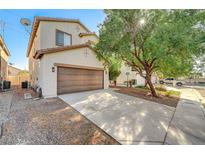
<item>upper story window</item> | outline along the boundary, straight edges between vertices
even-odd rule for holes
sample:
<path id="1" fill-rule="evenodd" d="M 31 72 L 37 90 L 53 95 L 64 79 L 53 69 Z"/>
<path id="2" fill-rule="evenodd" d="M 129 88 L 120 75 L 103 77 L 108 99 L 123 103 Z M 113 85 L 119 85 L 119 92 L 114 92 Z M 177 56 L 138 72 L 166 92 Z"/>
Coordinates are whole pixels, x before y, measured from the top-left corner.
<path id="1" fill-rule="evenodd" d="M 56 30 L 56 45 L 59 46 L 67 46 L 72 44 L 72 35 L 59 30 Z"/>

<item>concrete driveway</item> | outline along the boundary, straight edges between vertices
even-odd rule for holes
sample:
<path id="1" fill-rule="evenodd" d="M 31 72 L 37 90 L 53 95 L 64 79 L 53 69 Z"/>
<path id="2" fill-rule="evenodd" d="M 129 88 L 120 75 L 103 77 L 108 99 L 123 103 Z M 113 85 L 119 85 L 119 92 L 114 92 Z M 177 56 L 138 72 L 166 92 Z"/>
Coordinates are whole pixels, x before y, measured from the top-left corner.
<path id="1" fill-rule="evenodd" d="M 175 110 L 174 108 L 160 104 L 155 103 L 134 97 L 122 94 L 116 93 L 110 89 L 108 90 L 99 90 L 69 94 L 61 95 L 59 97 L 78 111 L 115 139 L 122 144 L 164 144 L 168 126 Z"/>

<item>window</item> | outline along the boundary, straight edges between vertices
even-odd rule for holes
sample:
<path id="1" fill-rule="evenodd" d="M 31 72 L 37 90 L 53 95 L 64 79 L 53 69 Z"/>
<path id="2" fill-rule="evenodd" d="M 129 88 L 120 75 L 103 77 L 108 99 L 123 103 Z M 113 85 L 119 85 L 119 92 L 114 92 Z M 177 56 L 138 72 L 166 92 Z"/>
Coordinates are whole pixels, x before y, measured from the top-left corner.
<path id="1" fill-rule="evenodd" d="M 56 30 L 56 45 L 59 46 L 64 46 L 71 45 L 72 40 L 71 36 L 72 35 L 58 30 Z"/>

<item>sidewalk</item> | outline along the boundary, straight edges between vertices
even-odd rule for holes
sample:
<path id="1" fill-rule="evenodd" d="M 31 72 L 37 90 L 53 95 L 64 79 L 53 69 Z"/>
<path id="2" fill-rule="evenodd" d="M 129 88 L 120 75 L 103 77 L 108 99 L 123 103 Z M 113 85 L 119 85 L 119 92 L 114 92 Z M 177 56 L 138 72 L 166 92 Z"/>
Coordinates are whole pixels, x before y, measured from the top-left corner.
<path id="1" fill-rule="evenodd" d="M 167 136 L 165 140 L 165 144 L 205 144 L 205 119 L 204 110 L 201 106 L 200 101 L 197 91 L 193 89 L 188 88 L 186 89 L 181 89 L 181 99 L 177 106 L 176 110 L 168 130 Z"/>

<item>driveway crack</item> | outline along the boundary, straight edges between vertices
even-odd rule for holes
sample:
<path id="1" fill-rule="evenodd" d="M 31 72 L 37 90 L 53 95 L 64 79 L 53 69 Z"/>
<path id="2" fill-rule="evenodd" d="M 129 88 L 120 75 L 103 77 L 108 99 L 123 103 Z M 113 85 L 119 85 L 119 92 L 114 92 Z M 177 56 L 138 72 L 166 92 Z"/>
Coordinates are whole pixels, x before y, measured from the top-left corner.
<path id="1" fill-rule="evenodd" d="M 175 114 L 177 107 L 176 105 L 176 107 L 170 121 L 169 122 L 166 133 L 164 138 L 163 143 L 164 145 L 166 142 L 166 140 L 170 126 Z M 180 104 L 180 101 L 179 102 Z"/>

